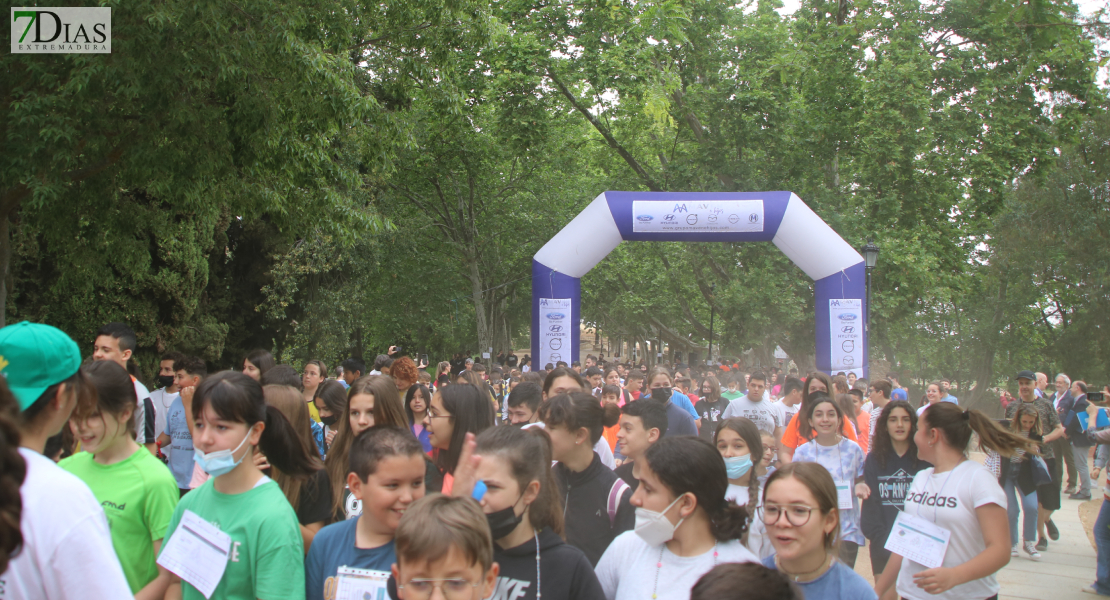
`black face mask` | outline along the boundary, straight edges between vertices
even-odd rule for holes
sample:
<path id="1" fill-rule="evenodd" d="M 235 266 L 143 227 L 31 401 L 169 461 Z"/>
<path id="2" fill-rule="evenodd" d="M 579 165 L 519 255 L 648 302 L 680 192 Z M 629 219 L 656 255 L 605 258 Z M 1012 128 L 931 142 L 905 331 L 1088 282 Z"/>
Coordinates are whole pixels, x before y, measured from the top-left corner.
<path id="1" fill-rule="evenodd" d="M 173 375 L 158 375 L 158 381 L 161 387 L 168 387 L 173 385 L 175 379 Z"/>
<path id="2" fill-rule="evenodd" d="M 523 520 L 523 513 L 519 516 L 515 514 L 514 508 L 516 503 L 506 508 L 486 515 L 493 539 L 495 540 L 503 538 L 512 533 L 515 529 Z"/>
<path id="3" fill-rule="evenodd" d="M 337 423 L 339 416 L 337 415 L 333 415 L 325 417 L 321 415 L 320 419 L 323 424 L 329 427 L 333 427 Z"/>
<path id="4" fill-rule="evenodd" d="M 673 387 L 664 387 L 660 388 L 653 388 L 651 391 L 651 399 L 660 403 L 666 403 L 671 398 L 673 391 Z"/>

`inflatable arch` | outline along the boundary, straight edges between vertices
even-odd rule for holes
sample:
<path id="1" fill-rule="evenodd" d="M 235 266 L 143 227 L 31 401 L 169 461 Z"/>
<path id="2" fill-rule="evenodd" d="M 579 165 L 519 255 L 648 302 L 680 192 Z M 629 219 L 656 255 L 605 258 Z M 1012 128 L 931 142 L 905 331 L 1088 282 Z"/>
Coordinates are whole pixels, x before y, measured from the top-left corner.
<path id="1" fill-rule="evenodd" d="M 829 373 L 854 371 L 860 376 L 867 376 L 867 332 L 865 328 L 865 267 L 863 258 L 796 195 L 788 191 L 748 193 L 691 193 L 610 191 L 603 193 L 536 253 L 533 259 L 531 353 L 534 369 L 562 360 L 568 363 L 579 359 L 581 307 L 581 278 L 623 241 L 746 242 L 771 241 L 815 282 L 816 368 Z"/>

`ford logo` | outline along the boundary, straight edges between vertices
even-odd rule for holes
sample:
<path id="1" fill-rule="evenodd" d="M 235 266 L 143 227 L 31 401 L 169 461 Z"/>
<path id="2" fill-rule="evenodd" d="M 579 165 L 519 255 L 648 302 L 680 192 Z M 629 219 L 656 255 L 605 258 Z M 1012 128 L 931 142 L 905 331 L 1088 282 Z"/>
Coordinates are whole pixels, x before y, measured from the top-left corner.
<path id="1" fill-rule="evenodd" d="M 850 321 L 855 320 L 858 316 L 853 313 L 842 313 L 838 315 L 839 320 Z"/>
<path id="2" fill-rule="evenodd" d="M 644 223 L 648 222 L 651 222 L 654 218 L 653 216 L 649 215 L 640 215 L 635 218 L 639 221 Z"/>
<path id="3" fill-rule="evenodd" d="M 553 320 L 560 320 L 566 317 L 563 313 L 553 312 L 551 313 L 547 313 L 546 318 Z"/>

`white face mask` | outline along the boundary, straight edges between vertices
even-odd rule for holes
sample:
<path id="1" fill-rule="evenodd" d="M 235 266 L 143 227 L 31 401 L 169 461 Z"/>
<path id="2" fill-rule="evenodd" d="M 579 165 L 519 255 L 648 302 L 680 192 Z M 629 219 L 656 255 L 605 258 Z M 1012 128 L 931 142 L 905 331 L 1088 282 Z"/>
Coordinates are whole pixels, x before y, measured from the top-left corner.
<path id="1" fill-rule="evenodd" d="M 685 519 L 681 518 L 677 524 L 672 524 L 665 515 L 683 496 L 678 496 L 663 512 L 656 512 L 642 507 L 635 510 L 635 532 L 647 543 L 652 546 L 658 546 L 672 540 L 676 530 Z"/>

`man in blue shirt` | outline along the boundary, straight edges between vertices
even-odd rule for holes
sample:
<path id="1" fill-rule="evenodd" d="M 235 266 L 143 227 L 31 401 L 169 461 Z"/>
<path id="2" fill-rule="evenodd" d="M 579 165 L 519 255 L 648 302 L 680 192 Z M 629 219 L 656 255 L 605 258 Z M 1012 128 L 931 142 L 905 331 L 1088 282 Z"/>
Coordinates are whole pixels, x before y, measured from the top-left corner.
<path id="1" fill-rule="evenodd" d="M 943 402 L 947 402 L 959 405 L 958 404 L 958 399 L 949 392 L 951 384 L 949 379 L 946 378 L 941 380 L 942 389 L 945 395 L 941 400 Z"/>

